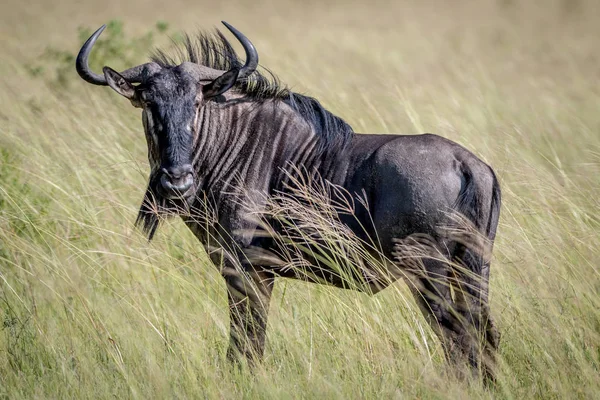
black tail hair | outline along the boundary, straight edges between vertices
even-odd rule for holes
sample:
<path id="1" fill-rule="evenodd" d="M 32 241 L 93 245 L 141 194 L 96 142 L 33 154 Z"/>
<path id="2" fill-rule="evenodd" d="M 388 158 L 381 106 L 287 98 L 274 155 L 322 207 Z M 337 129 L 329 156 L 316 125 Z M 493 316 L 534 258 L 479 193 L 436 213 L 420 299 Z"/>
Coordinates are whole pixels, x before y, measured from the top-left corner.
<path id="1" fill-rule="evenodd" d="M 479 195 L 479 187 L 470 169 L 465 167 L 462 172 L 465 182 L 462 188 L 454 208 L 458 212 L 468 219 L 473 225 L 479 233 L 483 234 L 491 247 L 496 236 L 496 231 L 499 219 L 501 203 L 501 192 L 499 183 L 495 174 L 491 168 L 489 168 L 493 178 L 491 201 L 489 213 L 486 213 L 486 208 L 482 201 L 482 196 Z M 482 279 L 482 283 L 485 287 L 489 278 L 489 261 L 485 259 L 485 253 L 490 253 L 490 248 L 486 252 L 482 246 L 476 246 L 477 239 L 473 238 L 473 246 L 463 242 L 457 242 L 454 258 L 461 263 L 471 272 Z M 484 291 L 487 298 L 487 288 Z"/>

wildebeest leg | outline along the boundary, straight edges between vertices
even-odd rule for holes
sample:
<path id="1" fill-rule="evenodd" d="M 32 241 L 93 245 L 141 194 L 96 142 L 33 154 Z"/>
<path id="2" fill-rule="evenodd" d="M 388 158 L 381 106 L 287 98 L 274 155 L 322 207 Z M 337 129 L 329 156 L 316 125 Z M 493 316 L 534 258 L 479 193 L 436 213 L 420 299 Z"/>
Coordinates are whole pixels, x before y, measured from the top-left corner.
<path id="1" fill-rule="evenodd" d="M 223 269 L 223 273 L 227 287 L 230 312 L 230 342 L 227 354 L 228 359 L 235 361 L 244 356 L 250 363 L 260 360 L 263 355 L 270 298 L 273 289 L 274 277 L 267 271 L 241 268 L 234 268 L 230 266 Z"/>
<path id="2" fill-rule="evenodd" d="M 457 367 L 460 376 L 463 372 L 461 368 L 466 361 L 464 353 L 465 343 L 465 337 L 459 314 L 452 299 L 449 276 L 450 266 L 447 261 L 434 259 L 422 259 L 419 267 L 408 270 L 409 284 L 417 303 L 425 318 L 441 341 L 447 361 Z"/>
<path id="3" fill-rule="evenodd" d="M 480 367 L 486 379 L 494 381 L 495 355 L 499 345 L 500 335 L 491 316 L 488 299 L 489 270 L 490 262 L 483 262 L 482 257 L 463 246 L 458 245 L 455 257 L 458 267 L 454 269 L 454 276 L 453 283 L 457 307 L 468 332 L 473 339 L 467 352 L 472 367 L 476 369 Z"/>

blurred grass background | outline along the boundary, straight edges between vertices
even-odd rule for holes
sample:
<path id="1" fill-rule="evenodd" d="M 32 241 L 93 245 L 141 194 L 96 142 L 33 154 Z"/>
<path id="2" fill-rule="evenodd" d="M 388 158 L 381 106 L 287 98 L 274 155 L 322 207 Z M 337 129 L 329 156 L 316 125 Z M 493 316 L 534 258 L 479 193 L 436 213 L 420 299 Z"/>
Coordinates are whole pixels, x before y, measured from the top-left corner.
<path id="1" fill-rule="evenodd" d="M 4 1 L 0 6 L 0 317 L 0 398 L 164 398 L 168 397 L 243 398 L 595 398 L 600 391 L 600 214 L 600 54 L 599 1 L 400 1 L 206 2 L 185 0 L 159 1 Z M 491 272 L 492 309 L 502 333 L 498 384 L 488 391 L 476 382 L 457 382 L 445 368 L 440 346 L 416 308 L 402 281 L 372 299 L 362 294 L 292 281 L 278 281 L 272 304 L 265 362 L 255 372 L 231 369 L 224 357 L 229 326 L 224 284 L 199 245 L 179 220 L 165 225 L 150 245 L 132 225 L 145 188 L 148 167 L 139 111 L 109 90 L 81 83 L 73 69 L 60 70 L 81 45 L 78 28 L 94 29 L 110 20 L 122 20 L 122 46 L 109 58 L 115 68 L 126 61 L 142 62 L 153 45 L 169 46 L 168 35 L 213 28 L 225 19 L 246 34 L 257 46 L 262 62 L 293 89 L 316 97 L 360 132 L 436 133 L 461 143 L 494 167 L 503 185 L 503 208 Z M 143 48 L 125 49 L 134 42 Z"/>

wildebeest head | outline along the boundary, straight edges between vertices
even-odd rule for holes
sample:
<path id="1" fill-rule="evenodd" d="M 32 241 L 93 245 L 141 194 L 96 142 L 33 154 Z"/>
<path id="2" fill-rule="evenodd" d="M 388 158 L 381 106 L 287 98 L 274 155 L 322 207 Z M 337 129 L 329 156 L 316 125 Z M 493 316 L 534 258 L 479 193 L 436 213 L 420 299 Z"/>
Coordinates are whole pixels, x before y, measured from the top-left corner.
<path id="1" fill-rule="evenodd" d="M 194 171 L 192 167 L 192 152 L 197 120 L 200 110 L 207 101 L 226 92 L 240 79 L 247 77 L 255 70 L 258 64 L 258 55 L 252 43 L 239 31 L 227 23 L 223 22 L 242 44 L 246 53 L 246 64 L 240 68 L 233 68 L 226 72 L 210 69 L 188 61 L 173 67 L 163 67 L 153 62 L 140 65 L 119 73 L 107 66 L 103 68 L 103 76 L 92 72 L 88 65 L 88 57 L 95 42 L 105 28 L 105 25 L 98 29 L 86 42 L 82 47 L 77 58 L 76 67 L 79 74 L 85 81 L 97 85 L 108 86 L 131 101 L 132 105 L 143 110 L 142 118 L 148 144 L 148 153 L 151 169 L 150 185 L 154 194 L 166 199 L 188 199 L 193 197 L 195 193 Z"/>

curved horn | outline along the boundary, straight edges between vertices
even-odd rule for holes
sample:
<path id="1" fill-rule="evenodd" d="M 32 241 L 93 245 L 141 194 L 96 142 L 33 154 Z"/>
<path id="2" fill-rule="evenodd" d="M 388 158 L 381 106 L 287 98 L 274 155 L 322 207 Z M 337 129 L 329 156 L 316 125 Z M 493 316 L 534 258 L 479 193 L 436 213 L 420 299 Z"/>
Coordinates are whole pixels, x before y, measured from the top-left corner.
<path id="1" fill-rule="evenodd" d="M 238 77 L 238 79 L 247 77 L 255 71 L 258 65 L 258 54 L 254 46 L 247 37 L 235 28 L 223 20 L 222 22 L 232 33 L 239 41 L 242 45 L 245 51 L 246 55 L 246 61 L 244 66 L 240 70 Z"/>
<path id="2" fill-rule="evenodd" d="M 108 85 L 105 76 L 94 73 L 89 67 L 88 59 L 94 45 L 100 35 L 106 27 L 106 24 L 104 24 L 90 36 L 90 37 L 83 45 L 77 56 L 76 63 L 76 69 L 80 77 L 86 81 L 92 84 L 104 86 Z M 161 67 L 154 63 L 146 63 L 123 71 L 121 74 L 126 80 L 132 83 L 140 83 L 142 74 L 148 70 L 151 66 L 157 69 Z"/>

